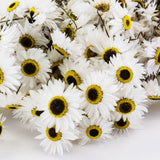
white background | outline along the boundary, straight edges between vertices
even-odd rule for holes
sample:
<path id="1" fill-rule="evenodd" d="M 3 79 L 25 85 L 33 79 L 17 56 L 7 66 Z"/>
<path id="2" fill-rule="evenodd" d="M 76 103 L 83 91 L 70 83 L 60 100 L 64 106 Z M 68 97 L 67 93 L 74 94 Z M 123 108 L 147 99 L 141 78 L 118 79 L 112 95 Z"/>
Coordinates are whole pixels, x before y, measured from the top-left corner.
<path id="1" fill-rule="evenodd" d="M 76 145 L 75 146 L 70 153 L 65 153 L 63 157 L 53 156 L 48 156 L 39 145 L 39 141 L 33 138 L 37 135 L 29 131 L 18 121 L 11 118 L 9 119 L 7 121 L 7 129 L 6 138 L 4 141 L 0 141 L 0 160 L 62 160 L 98 160 L 96 159 L 103 160 L 160 160 L 160 104 L 155 104 L 149 107 L 149 112 L 144 120 L 144 124 L 142 130 L 135 130 L 130 132 L 128 136 L 124 136 L 117 139 L 114 139 L 108 142 L 95 144 L 88 144 L 84 146 L 80 146 Z M 9 110 L 8 115 L 10 118 L 11 114 Z"/>

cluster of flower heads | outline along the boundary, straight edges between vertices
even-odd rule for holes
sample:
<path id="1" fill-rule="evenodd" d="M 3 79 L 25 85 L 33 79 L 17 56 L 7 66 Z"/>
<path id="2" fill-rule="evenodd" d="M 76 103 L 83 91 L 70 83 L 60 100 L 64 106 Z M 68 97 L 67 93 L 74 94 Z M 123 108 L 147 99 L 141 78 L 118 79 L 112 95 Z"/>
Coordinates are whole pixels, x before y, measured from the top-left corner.
<path id="1" fill-rule="evenodd" d="M 49 154 L 63 154 L 63 151 L 69 151 L 73 146 L 72 142 L 76 140 L 79 143 L 83 145 L 90 142 L 104 141 L 127 132 L 130 129 L 134 129 L 139 127 L 144 116 L 147 111 L 148 99 L 153 100 L 160 99 L 159 73 L 160 63 L 160 24 L 159 3 L 154 0 L 145 1 L 141 0 L 52 0 L 22 0 L 16 1 L 10 0 L 0 14 L 0 89 L 0 138 L 3 138 L 5 127 L 5 118 L 2 114 L 5 109 L 11 110 L 14 118 L 19 119 L 26 128 L 39 132 L 36 138 L 41 140 L 40 144 Z"/>

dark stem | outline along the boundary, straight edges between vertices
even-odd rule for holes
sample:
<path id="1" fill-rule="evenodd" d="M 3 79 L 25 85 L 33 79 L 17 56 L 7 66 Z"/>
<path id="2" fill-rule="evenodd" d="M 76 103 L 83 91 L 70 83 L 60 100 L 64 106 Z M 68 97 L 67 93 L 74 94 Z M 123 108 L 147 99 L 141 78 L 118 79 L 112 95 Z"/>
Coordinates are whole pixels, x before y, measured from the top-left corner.
<path id="1" fill-rule="evenodd" d="M 105 31 L 108 37 L 109 37 L 109 34 L 106 28 L 105 23 L 100 14 L 98 10 L 97 9 L 97 13 L 101 21 Z"/>
<path id="2" fill-rule="evenodd" d="M 16 92 L 17 95 L 19 91 L 22 86 L 22 83 L 21 83 L 17 91 Z"/>

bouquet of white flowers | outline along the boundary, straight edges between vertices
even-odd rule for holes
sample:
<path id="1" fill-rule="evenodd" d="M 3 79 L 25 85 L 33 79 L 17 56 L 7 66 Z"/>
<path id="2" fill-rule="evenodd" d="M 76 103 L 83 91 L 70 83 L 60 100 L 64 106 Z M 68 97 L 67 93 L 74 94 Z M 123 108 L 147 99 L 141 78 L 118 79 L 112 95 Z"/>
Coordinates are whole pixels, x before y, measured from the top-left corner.
<path id="1" fill-rule="evenodd" d="M 6 109 L 11 110 L 14 118 L 19 119 L 27 128 L 40 133 L 35 137 L 41 140 L 40 145 L 50 154 L 63 154 L 63 151 L 70 151 L 73 145 L 73 140 L 82 145 L 90 142 L 103 141 L 125 134 L 130 129 L 135 129 L 140 126 L 148 107 L 149 102 L 160 99 L 160 70 L 160 6 L 159 1 L 153 0 L 144 1 L 142 0 L 33 0 L 22 0 L 16 1 L 10 0 L 6 3 L 6 7 L 1 7 L 0 18 L 0 109 L 0 138 L 4 137 L 6 128 L 5 123 L 6 118 L 3 112 Z"/>

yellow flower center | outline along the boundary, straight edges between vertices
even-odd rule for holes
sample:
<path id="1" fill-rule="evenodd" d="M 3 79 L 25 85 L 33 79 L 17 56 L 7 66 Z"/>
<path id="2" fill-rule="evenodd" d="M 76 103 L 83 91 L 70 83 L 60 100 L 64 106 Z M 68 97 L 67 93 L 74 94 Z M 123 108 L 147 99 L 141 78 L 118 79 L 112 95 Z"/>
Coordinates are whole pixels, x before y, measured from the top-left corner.
<path id="1" fill-rule="evenodd" d="M 133 101 L 129 99 L 122 99 L 117 102 L 116 111 L 120 113 L 121 114 L 129 114 L 134 111 L 136 106 L 135 105 L 134 101 Z"/>
<path id="2" fill-rule="evenodd" d="M 21 105 L 8 105 L 4 107 L 7 109 L 12 110 L 17 110 L 21 108 Z"/>
<path id="3" fill-rule="evenodd" d="M 123 83 L 127 83 L 131 81 L 133 77 L 133 73 L 131 69 L 129 67 L 123 66 L 119 68 L 116 73 L 117 79 L 119 81 Z"/>
<path id="4" fill-rule="evenodd" d="M 102 2 L 100 3 L 95 5 L 94 7 L 98 10 L 102 12 L 108 12 L 110 8 L 110 4 L 108 3 Z"/>
<path id="5" fill-rule="evenodd" d="M 36 13 L 34 12 L 36 12 L 34 7 L 30 8 L 29 12 L 31 17 Z"/>
<path id="6" fill-rule="evenodd" d="M 105 49 L 102 54 L 102 60 L 103 58 L 105 62 L 109 63 L 110 62 L 110 58 L 114 56 L 116 56 L 117 53 L 119 53 L 118 49 L 117 49 L 113 47 L 108 47 L 110 48 Z"/>
<path id="7" fill-rule="evenodd" d="M 21 70 L 24 75 L 28 77 L 32 77 L 38 74 L 39 70 L 39 66 L 37 62 L 36 61 L 31 59 L 26 59 L 28 60 L 23 61 L 21 65 Z"/>
<path id="8" fill-rule="evenodd" d="M 56 118 L 58 118 L 62 117 L 67 113 L 68 109 L 68 104 L 64 97 L 60 96 L 56 96 L 54 97 L 49 101 L 48 106 L 48 107 L 50 114 Z"/>
<path id="9" fill-rule="evenodd" d="M 92 57 L 95 57 L 99 55 L 95 52 L 91 50 L 91 47 L 94 47 L 91 45 L 87 47 L 84 53 L 85 58 L 88 60 Z"/>
<path id="10" fill-rule="evenodd" d="M 50 68 L 52 71 L 52 73 L 55 73 L 57 71 L 59 64 L 60 64 L 64 61 L 56 61 L 58 62 L 54 62 L 51 66 Z"/>
<path id="11" fill-rule="evenodd" d="M 61 139 L 62 135 L 62 133 L 60 131 L 56 132 L 55 127 L 54 125 L 52 128 L 48 128 L 47 126 L 46 130 L 46 134 L 49 140 L 50 139 L 52 141 L 59 141 Z"/>
<path id="12" fill-rule="evenodd" d="M 69 57 L 69 54 L 62 49 L 57 46 L 58 45 L 53 45 L 54 49 L 59 53 L 65 57 Z"/>
<path id="13" fill-rule="evenodd" d="M 85 93 L 87 101 L 92 104 L 99 104 L 97 103 L 101 102 L 103 94 L 102 90 L 101 89 L 98 85 L 90 85 L 87 89 Z"/>
<path id="14" fill-rule="evenodd" d="M 114 124 L 115 127 L 119 129 L 125 129 L 129 127 L 130 123 L 127 118 L 125 122 L 122 118 L 118 121 L 115 121 Z"/>
<path id="15" fill-rule="evenodd" d="M 29 48 L 33 48 L 33 47 L 35 43 L 34 39 L 30 36 L 27 34 L 22 35 L 19 39 L 19 42 L 24 48 L 28 49 Z"/>
<path id="16" fill-rule="evenodd" d="M 0 124 L 0 135 L 1 137 L 3 130 L 3 126 L 1 122 Z"/>
<path id="17" fill-rule="evenodd" d="M 74 83 L 73 84 L 78 87 L 78 85 L 82 84 L 81 83 L 81 79 L 77 73 L 73 70 L 68 71 L 65 75 L 65 80 L 66 84 L 70 85 L 70 84 Z"/>
<path id="18" fill-rule="evenodd" d="M 0 85 L 3 83 L 4 79 L 4 75 L 1 69 L 0 70 Z"/>
<path id="19" fill-rule="evenodd" d="M 148 96 L 148 99 L 155 100 L 160 100 L 160 96 Z"/>
<path id="20" fill-rule="evenodd" d="M 160 46 L 156 51 L 155 60 L 155 64 L 158 65 L 160 64 Z"/>
<path id="21" fill-rule="evenodd" d="M 125 30 L 129 30 L 131 27 L 132 21 L 131 23 L 131 19 L 127 14 L 123 19 L 123 25 L 125 29 Z"/>
<path id="22" fill-rule="evenodd" d="M 72 41 L 74 38 L 74 29 L 71 25 L 67 25 L 62 31 L 62 33 L 65 33 L 66 37 L 69 37 Z"/>
<path id="23" fill-rule="evenodd" d="M 8 6 L 7 11 L 10 12 L 17 8 L 17 6 L 18 6 L 20 2 L 18 1 L 16 1 L 12 3 Z"/>
<path id="24" fill-rule="evenodd" d="M 45 111 L 39 110 L 38 111 L 36 106 L 35 108 L 33 108 L 31 112 L 33 116 L 37 117 L 41 117 L 39 116 Z"/>
<path id="25" fill-rule="evenodd" d="M 101 128 L 98 127 L 100 126 L 93 125 L 89 127 L 88 127 L 86 131 L 87 136 L 91 139 L 97 139 L 101 136 L 102 132 Z"/>

